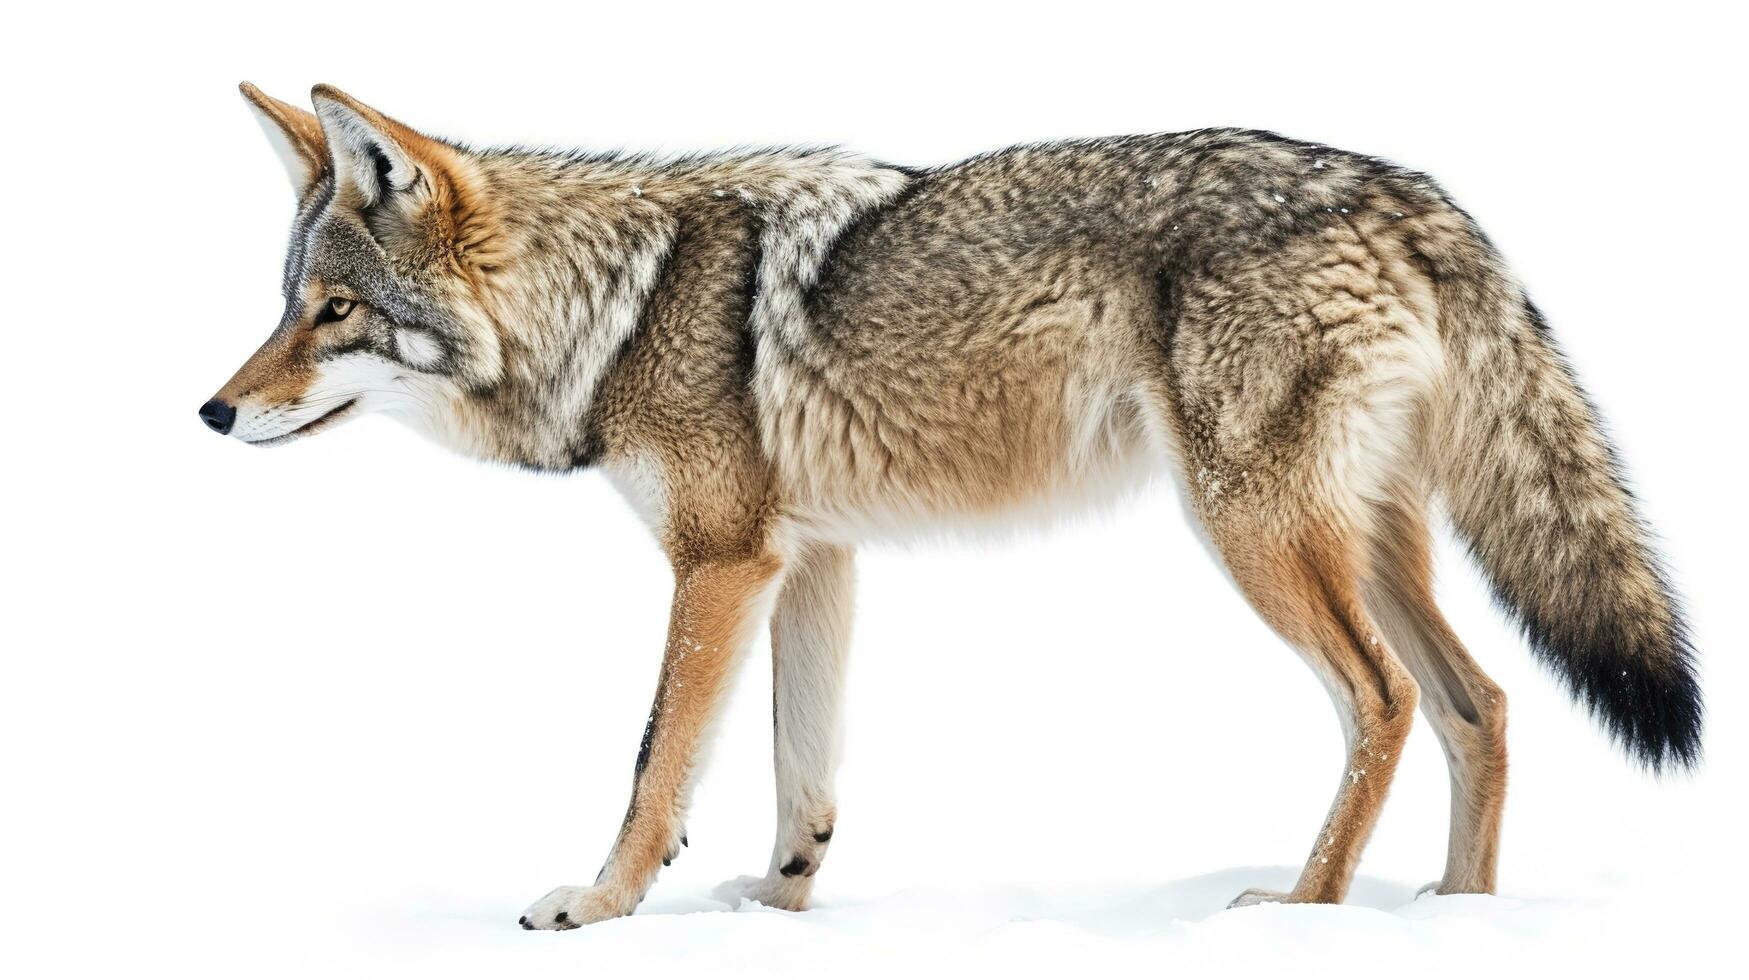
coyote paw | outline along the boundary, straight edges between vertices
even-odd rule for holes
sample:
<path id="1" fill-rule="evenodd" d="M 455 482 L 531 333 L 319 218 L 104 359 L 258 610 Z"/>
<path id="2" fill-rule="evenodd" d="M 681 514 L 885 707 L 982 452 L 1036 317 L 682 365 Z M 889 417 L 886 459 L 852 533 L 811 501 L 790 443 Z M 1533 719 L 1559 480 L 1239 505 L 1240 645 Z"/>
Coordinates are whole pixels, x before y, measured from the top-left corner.
<path id="1" fill-rule="evenodd" d="M 1493 889 L 1489 886 L 1461 882 L 1455 883 L 1447 883 L 1445 879 L 1439 879 L 1428 883 L 1417 890 L 1415 897 L 1418 899 L 1426 895 L 1483 894 L 1493 894 Z"/>
<path id="2" fill-rule="evenodd" d="M 1228 904 L 1228 909 L 1254 906 L 1264 904 L 1282 904 L 1291 903 L 1295 901 L 1290 894 L 1266 889 L 1252 888 L 1243 892 Z"/>
<path id="3" fill-rule="evenodd" d="M 615 893 L 600 887 L 563 886 L 555 889 L 529 907 L 520 919 L 519 924 L 526 930 L 564 930 L 630 914 L 637 903 L 627 901 Z"/>
<path id="4" fill-rule="evenodd" d="M 750 899 L 770 908 L 804 912 L 808 907 L 812 881 L 812 877 L 776 875 L 763 877 L 743 876 L 721 883 L 712 892 L 712 899 L 737 907 L 742 899 Z"/>

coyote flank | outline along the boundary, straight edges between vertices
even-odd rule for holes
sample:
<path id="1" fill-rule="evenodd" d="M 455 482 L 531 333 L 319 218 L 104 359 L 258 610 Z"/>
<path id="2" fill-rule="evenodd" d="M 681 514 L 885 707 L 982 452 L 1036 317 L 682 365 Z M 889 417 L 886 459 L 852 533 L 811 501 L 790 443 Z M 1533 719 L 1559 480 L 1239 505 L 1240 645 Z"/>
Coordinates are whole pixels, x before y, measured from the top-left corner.
<path id="1" fill-rule="evenodd" d="M 630 913 L 680 847 L 696 758 L 737 664 L 760 625 L 771 623 L 779 829 L 767 874 L 734 887 L 769 906 L 803 909 L 832 835 L 839 716 L 856 541 L 933 525 L 1007 519 L 1094 502 L 1163 470 L 1180 479 L 1190 514 L 1252 606 L 1318 673 L 1338 710 L 1349 754 L 1336 797 L 1298 882 L 1288 894 L 1249 890 L 1234 901 L 1341 902 L 1387 791 L 1418 701 L 1447 752 L 1452 824 L 1441 892 L 1492 891 L 1505 778 L 1504 698 L 1440 616 L 1431 589 L 1428 509 L 1440 503 L 1538 655 L 1626 750 L 1654 770 L 1697 762 L 1703 710 L 1684 624 L 1595 414 L 1539 316 L 1484 235 L 1428 178 L 1375 159 L 1260 132 L 1221 130 L 1022 146 L 934 169 L 897 168 L 829 149 L 738 152 L 673 159 L 470 147 L 425 136 L 326 85 L 313 89 L 314 114 L 242 87 L 288 167 L 299 202 L 284 273 L 285 314 L 268 340 L 199 413 L 210 428 L 259 446 L 284 443 L 370 410 L 385 410 L 462 453 L 554 472 L 600 466 L 657 534 L 677 578 L 658 693 L 637 755 L 631 807 L 594 885 L 554 889 L 522 916 L 524 928 L 563 929 Z"/>

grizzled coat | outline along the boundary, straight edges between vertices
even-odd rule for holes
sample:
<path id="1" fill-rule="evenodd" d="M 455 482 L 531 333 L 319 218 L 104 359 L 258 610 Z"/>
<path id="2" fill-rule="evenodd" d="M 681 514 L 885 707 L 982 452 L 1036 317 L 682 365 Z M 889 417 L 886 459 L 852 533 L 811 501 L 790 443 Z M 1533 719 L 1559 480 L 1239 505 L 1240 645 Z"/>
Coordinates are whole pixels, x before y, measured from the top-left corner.
<path id="1" fill-rule="evenodd" d="M 1428 510 L 1442 504 L 1540 655 L 1629 750 L 1654 767 L 1695 762 L 1701 705 L 1683 625 L 1595 415 L 1530 303 L 1476 225 L 1425 177 L 1367 157 L 1262 133 L 1225 130 L 1026 146 L 920 171 L 819 149 L 707 155 L 674 160 L 464 147 L 425 136 L 324 85 L 313 92 L 314 114 L 243 87 L 292 174 L 299 206 L 284 276 L 286 314 L 266 344 L 201 411 L 209 426 L 255 444 L 281 444 L 370 409 L 391 412 L 459 451 L 545 470 L 604 469 L 657 534 L 677 574 L 666 653 L 625 822 L 595 885 L 555 889 L 523 915 L 525 928 L 566 928 L 630 912 L 681 845 L 688 794 L 715 709 L 755 629 L 772 628 L 780 824 L 769 870 L 730 889 L 788 909 L 804 907 L 836 819 L 832 784 L 855 543 L 923 528 L 1052 516 L 1166 471 L 1180 481 L 1191 517 L 1260 615 L 1315 668 L 1338 708 L 1349 752 L 1337 795 L 1298 883 L 1285 895 L 1253 889 L 1235 901 L 1341 901 L 1382 803 L 1418 702 L 1447 750 L 1454 792 L 1444 892 L 1493 890 L 1505 772 L 1504 703 L 1432 601 Z"/>

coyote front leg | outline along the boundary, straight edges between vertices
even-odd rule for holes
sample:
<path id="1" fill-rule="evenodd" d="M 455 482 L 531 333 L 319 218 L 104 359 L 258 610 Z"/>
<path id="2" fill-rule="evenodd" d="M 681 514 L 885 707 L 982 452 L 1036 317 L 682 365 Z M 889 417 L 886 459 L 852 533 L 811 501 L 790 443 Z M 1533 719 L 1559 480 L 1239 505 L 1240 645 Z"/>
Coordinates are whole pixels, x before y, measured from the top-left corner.
<path id="1" fill-rule="evenodd" d="M 654 881 L 660 867 L 673 860 L 683 843 L 683 821 L 704 737 L 755 628 L 763 619 L 780 576 L 781 563 L 768 555 L 753 559 L 707 563 L 678 568 L 667 644 L 658 689 L 636 761 L 632 799 L 616 841 L 594 885 L 558 887 L 530 907 L 520 921 L 525 929 L 566 929 L 631 913 Z"/>
<path id="2" fill-rule="evenodd" d="M 853 558 L 849 548 L 815 544 L 798 555 L 786 577 L 772 616 L 774 764 L 777 787 L 777 834 L 768 869 L 763 877 L 747 876 L 724 883 L 715 894 L 730 903 L 749 897 L 769 907 L 800 911 L 807 907 L 813 881 L 833 835 L 836 815 L 833 781 L 840 741 L 840 711 L 853 601 Z"/>

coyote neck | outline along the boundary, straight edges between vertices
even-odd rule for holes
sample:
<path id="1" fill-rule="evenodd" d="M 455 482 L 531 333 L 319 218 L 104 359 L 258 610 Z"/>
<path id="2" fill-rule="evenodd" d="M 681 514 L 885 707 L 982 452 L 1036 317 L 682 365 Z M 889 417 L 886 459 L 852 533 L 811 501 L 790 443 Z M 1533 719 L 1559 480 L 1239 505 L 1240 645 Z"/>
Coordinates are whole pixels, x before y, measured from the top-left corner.
<path id="1" fill-rule="evenodd" d="M 469 454 L 543 470 L 568 470 L 590 463 L 597 449 L 588 419 L 602 381 L 637 325 L 673 245 L 677 222 L 672 212 L 638 193 L 636 181 L 593 179 L 536 165 L 537 159 L 506 157 L 481 168 L 501 218 L 492 248 L 501 259 L 485 270 L 478 290 L 492 317 L 502 353 L 501 371 L 491 383 L 457 398 L 457 431 L 444 441 Z"/>
<path id="2" fill-rule="evenodd" d="M 835 242 L 858 217 L 892 200 L 908 182 L 903 172 L 834 151 L 708 157 L 665 163 L 623 158 L 579 159 L 530 154 L 491 155 L 478 162 L 486 197 L 495 202 L 499 228 L 491 247 L 496 260 L 484 274 L 479 293 L 488 300 L 502 348 L 502 369 L 494 383 L 457 400 L 460 418 L 443 440 L 471 454 L 545 470 L 566 470 L 593 464 L 604 448 L 595 416 L 602 385 L 640 325 L 657 290 L 673 291 L 668 302 L 688 305 L 730 290 L 752 297 L 734 325 L 765 342 L 796 343 L 803 333 L 803 304 Z M 676 241 L 683 234 L 720 243 L 749 234 L 757 235 L 757 265 L 728 272 L 675 267 Z"/>

